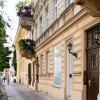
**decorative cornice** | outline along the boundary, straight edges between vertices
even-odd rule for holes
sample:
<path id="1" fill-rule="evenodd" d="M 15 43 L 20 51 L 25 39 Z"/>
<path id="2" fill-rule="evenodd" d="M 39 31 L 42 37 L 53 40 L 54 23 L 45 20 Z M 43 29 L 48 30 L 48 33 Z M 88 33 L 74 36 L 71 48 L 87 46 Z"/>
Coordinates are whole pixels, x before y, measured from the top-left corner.
<path id="1" fill-rule="evenodd" d="M 74 2 L 75 4 L 83 6 L 90 15 L 94 17 L 100 17 L 100 0 L 74 0 Z"/>
<path id="2" fill-rule="evenodd" d="M 36 52 L 40 50 L 42 47 L 43 49 L 43 46 L 47 45 L 48 41 L 49 42 L 61 33 L 63 32 L 61 31 L 63 31 L 67 28 L 73 24 L 73 22 L 75 22 L 83 16 L 87 14 L 85 10 L 86 9 L 82 9 L 77 15 L 72 18 L 67 22 L 60 28 L 55 32 L 53 33 L 55 34 L 53 34 L 46 39 L 44 39 L 46 40 L 42 42 L 41 45 L 38 46 L 36 50 Z"/>

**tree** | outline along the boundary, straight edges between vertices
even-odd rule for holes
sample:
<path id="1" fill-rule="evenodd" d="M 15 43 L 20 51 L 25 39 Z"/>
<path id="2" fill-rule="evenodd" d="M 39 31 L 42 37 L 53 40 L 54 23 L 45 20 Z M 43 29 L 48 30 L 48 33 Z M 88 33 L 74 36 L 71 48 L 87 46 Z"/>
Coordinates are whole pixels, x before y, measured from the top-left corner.
<path id="1" fill-rule="evenodd" d="M 16 74 L 17 69 L 16 56 L 16 50 L 13 51 L 13 52 L 12 65 L 14 67 L 15 73 Z"/>
<path id="2" fill-rule="evenodd" d="M 18 11 L 19 8 L 23 6 L 27 6 L 31 5 L 31 0 L 22 0 L 24 1 L 20 1 L 16 4 L 16 8 Z"/>
<path id="3" fill-rule="evenodd" d="M 1 52 L 0 57 L 0 69 L 2 72 L 4 68 L 9 68 L 10 67 L 9 60 L 11 59 L 9 55 L 11 54 L 11 52 L 8 47 L 2 47 L 1 51 L 0 54 Z"/>
<path id="4" fill-rule="evenodd" d="M 4 6 L 4 0 L 0 0 L 0 7 L 3 8 Z"/>
<path id="5" fill-rule="evenodd" d="M 3 71 L 4 68 L 9 68 L 10 66 L 9 62 L 10 60 L 10 56 L 11 52 L 8 47 L 5 47 L 6 42 L 7 44 L 7 39 L 6 38 L 8 37 L 6 33 L 6 23 L 3 18 L 2 15 L 2 13 L 0 13 L 0 71 Z M 3 8 L 4 4 L 4 0 L 0 0 L 0 8 Z M 2 12 L 2 9 L 0 9 L 0 12 Z"/>

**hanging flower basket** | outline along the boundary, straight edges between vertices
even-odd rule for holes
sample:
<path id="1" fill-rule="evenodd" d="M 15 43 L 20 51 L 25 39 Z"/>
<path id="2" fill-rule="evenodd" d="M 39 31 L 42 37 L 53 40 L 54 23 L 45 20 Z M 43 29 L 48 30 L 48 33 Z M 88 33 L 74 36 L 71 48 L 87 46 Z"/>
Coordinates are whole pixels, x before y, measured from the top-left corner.
<path id="1" fill-rule="evenodd" d="M 19 43 L 20 52 L 22 57 L 24 57 L 28 59 L 32 59 L 32 57 L 35 57 L 35 50 L 36 46 L 35 45 L 35 41 L 34 41 L 30 39 L 21 39 L 20 41 L 19 39 L 18 45 Z"/>
<path id="2" fill-rule="evenodd" d="M 17 12 L 17 15 L 20 16 L 24 16 L 31 17 L 32 16 L 31 11 L 31 6 L 22 6 L 21 8 L 20 6 Z"/>

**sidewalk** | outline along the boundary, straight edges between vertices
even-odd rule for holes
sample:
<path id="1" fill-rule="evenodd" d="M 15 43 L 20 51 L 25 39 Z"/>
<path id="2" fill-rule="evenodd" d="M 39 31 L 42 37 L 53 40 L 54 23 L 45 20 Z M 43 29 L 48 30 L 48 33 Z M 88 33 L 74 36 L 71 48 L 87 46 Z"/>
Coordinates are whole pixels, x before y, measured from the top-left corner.
<path id="1" fill-rule="evenodd" d="M 11 81 L 9 85 L 8 86 L 5 82 L 6 93 L 7 91 L 8 100 L 58 100 L 48 95 L 41 94 L 40 92 L 37 92 L 25 86 L 19 84 L 15 84 L 12 82 Z"/>
<path id="2" fill-rule="evenodd" d="M 5 85 L 3 85 L 0 81 L 0 89 L 2 93 L 2 95 L 0 92 L 0 100 L 8 100 L 7 93 L 6 92 Z"/>

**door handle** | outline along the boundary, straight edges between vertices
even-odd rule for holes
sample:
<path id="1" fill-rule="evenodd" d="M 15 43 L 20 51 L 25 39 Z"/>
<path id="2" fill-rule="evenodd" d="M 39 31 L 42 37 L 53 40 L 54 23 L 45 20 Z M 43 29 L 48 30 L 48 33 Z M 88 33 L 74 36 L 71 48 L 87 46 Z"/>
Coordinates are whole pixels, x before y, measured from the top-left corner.
<path id="1" fill-rule="evenodd" d="M 88 85 L 91 86 L 91 80 L 88 80 Z"/>

